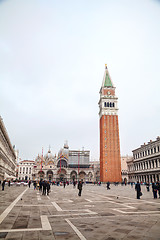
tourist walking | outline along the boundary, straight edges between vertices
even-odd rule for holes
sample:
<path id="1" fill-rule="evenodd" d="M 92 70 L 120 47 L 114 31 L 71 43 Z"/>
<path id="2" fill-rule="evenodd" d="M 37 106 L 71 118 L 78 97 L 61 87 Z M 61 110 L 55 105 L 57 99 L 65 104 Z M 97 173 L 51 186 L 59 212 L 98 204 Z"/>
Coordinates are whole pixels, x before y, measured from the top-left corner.
<path id="1" fill-rule="evenodd" d="M 50 189 L 50 185 L 49 180 L 46 184 L 47 191 L 47 195 L 49 195 Z"/>
<path id="2" fill-rule="evenodd" d="M 110 190 L 110 182 L 108 180 L 107 185 L 107 190 Z"/>
<path id="3" fill-rule="evenodd" d="M 154 199 L 157 199 L 157 195 L 158 187 L 158 183 L 154 183 L 153 188 L 153 195 Z"/>
<path id="4" fill-rule="evenodd" d="M 77 181 L 73 180 L 73 185 L 74 189 L 76 186 L 76 182 Z"/>
<path id="5" fill-rule="evenodd" d="M 35 180 L 34 185 L 34 191 L 36 189 L 37 183 Z"/>
<path id="6" fill-rule="evenodd" d="M 3 180 L 2 185 L 2 191 L 4 191 L 4 188 L 6 180 Z"/>
<path id="7" fill-rule="evenodd" d="M 140 199 L 140 196 L 142 196 L 141 189 L 141 187 L 139 182 L 138 180 L 135 186 L 135 190 L 137 191 L 137 199 Z"/>
<path id="8" fill-rule="evenodd" d="M 150 183 L 148 181 L 146 184 L 146 188 L 149 193 L 150 190 Z"/>
<path id="9" fill-rule="evenodd" d="M 78 183 L 78 187 L 77 187 L 79 190 L 78 196 L 81 196 L 82 190 L 82 182 L 81 179 Z"/>
<path id="10" fill-rule="evenodd" d="M 30 188 L 31 182 L 30 180 L 28 183 L 29 188 Z"/>
<path id="11" fill-rule="evenodd" d="M 159 197 L 160 199 L 160 182 L 158 180 L 158 187 L 157 188 Z"/>
<path id="12" fill-rule="evenodd" d="M 42 195 L 46 195 L 46 189 L 47 185 L 45 179 L 42 184 L 43 190 Z"/>
<path id="13" fill-rule="evenodd" d="M 42 184 L 43 186 L 42 178 L 39 183 L 39 191 L 43 192 L 42 191 Z"/>
<path id="14" fill-rule="evenodd" d="M 64 189 L 66 185 L 66 184 L 65 180 L 63 183 Z"/>

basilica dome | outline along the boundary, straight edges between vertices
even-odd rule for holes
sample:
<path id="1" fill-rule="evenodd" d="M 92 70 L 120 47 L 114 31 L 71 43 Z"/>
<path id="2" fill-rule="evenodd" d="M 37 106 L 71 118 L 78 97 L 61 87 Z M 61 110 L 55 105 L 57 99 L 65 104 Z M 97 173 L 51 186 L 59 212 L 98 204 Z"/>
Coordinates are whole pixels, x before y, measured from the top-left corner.
<path id="1" fill-rule="evenodd" d="M 54 157 L 51 152 L 50 149 L 49 149 L 47 153 L 48 154 L 45 154 L 44 158 L 47 159 L 53 159 Z"/>
<path id="2" fill-rule="evenodd" d="M 58 156 L 62 156 L 62 155 L 68 159 L 69 155 L 69 147 L 67 141 L 64 145 L 64 147 L 60 149 L 59 153 L 58 151 Z"/>

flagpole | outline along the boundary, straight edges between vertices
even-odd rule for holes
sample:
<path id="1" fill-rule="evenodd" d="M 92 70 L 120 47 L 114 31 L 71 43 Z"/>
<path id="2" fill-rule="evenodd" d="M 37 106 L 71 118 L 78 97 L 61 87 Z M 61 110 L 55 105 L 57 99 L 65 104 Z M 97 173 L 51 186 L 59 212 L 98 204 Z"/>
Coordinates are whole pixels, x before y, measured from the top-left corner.
<path id="1" fill-rule="evenodd" d="M 79 150 L 78 152 L 78 176 L 79 174 Z"/>
<path id="2" fill-rule="evenodd" d="M 41 173 L 42 171 L 42 167 L 43 155 L 43 148 L 42 146 L 42 150 L 41 163 Z"/>
<path id="3" fill-rule="evenodd" d="M 60 173 L 61 171 L 61 155 L 60 157 Z"/>

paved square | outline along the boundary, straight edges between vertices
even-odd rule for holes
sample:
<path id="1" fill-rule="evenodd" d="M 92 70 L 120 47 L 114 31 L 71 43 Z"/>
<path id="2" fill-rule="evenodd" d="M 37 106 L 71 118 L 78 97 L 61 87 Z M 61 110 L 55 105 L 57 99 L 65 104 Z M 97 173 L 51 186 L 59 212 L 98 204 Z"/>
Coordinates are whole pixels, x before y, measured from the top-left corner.
<path id="1" fill-rule="evenodd" d="M 51 186 L 51 192 L 49 196 L 43 196 L 38 190 L 34 190 L 32 185 L 30 189 L 28 186 L 17 186 L 5 187 L 5 191 L 1 191 L 0 198 L 0 239 L 4 239 L 27 240 L 32 239 L 36 240 L 41 239 L 47 240 L 54 239 L 74 239 L 89 240 L 94 239 L 103 240 L 126 239 L 144 239 L 148 240 L 155 239 L 160 239 L 160 199 L 153 199 L 152 192 L 147 192 L 145 186 L 142 186 L 143 195 L 140 200 L 136 198 L 136 191 L 130 186 L 117 186 L 111 185 L 111 189 L 107 190 L 105 185 L 98 186 L 96 185 L 84 185 L 83 188 L 81 197 L 78 196 L 78 190 L 71 185 L 65 187 L 61 186 Z"/>

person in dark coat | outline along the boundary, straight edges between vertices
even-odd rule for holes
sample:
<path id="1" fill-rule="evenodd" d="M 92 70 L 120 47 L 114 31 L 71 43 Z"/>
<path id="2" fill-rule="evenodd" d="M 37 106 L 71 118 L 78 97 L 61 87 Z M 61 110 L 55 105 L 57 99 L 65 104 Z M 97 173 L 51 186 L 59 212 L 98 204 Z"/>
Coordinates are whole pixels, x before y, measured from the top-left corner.
<path id="1" fill-rule="evenodd" d="M 43 188 L 43 190 L 42 195 L 46 195 L 46 191 L 47 185 L 46 181 L 44 180 L 42 184 Z"/>
<path id="2" fill-rule="evenodd" d="M 10 179 L 8 182 L 8 186 L 10 187 Z"/>
<path id="3" fill-rule="evenodd" d="M 140 199 L 141 193 L 141 187 L 139 182 L 138 180 L 135 186 L 135 190 L 137 191 L 137 199 Z"/>
<path id="4" fill-rule="evenodd" d="M 146 184 L 147 191 L 149 192 L 150 190 L 150 183 L 148 181 Z"/>
<path id="5" fill-rule="evenodd" d="M 78 196 L 81 196 L 82 188 L 82 181 L 79 181 L 78 184 L 77 189 L 78 187 L 79 191 Z"/>
<path id="6" fill-rule="evenodd" d="M 49 195 L 50 189 L 50 185 L 49 181 L 46 183 L 47 195 Z"/>
<path id="7" fill-rule="evenodd" d="M 2 191 L 4 191 L 4 188 L 6 180 L 3 180 L 2 185 Z"/>
<path id="8" fill-rule="evenodd" d="M 73 180 L 73 185 L 74 189 L 76 186 L 76 182 L 77 181 Z"/>
<path id="9" fill-rule="evenodd" d="M 30 180 L 28 183 L 29 188 L 30 188 L 31 182 Z"/>
<path id="10" fill-rule="evenodd" d="M 42 187 L 43 183 L 41 179 L 40 181 L 39 184 L 39 191 L 43 192 L 42 191 Z"/>
<path id="11" fill-rule="evenodd" d="M 153 185 L 153 193 L 154 199 L 157 199 L 157 195 L 158 187 L 158 183 L 157 183 Z"/>
<path id="12" fill-rule="evenodd" d="M 63 183 L 64 189 L 66 185 L 66 184 L 65 180 Z"/>
<path id="13" fill-rule="evenodd" d="M 111 189 L 110 188 L 110 182 L 108 180 L 107 185 L 107 190 Z"/>
<path id="14" fill-rule="evenodd" d="M 160 182 L 158 182 L 158 187 L 157 188 L 159 196 L 160 199 Z"/>
<path id="15" fill-rule="evenodd" d="M 36 190 L 37 182 L 35 180 L 33 186 L 34 184 L 34 190 Z"/>

